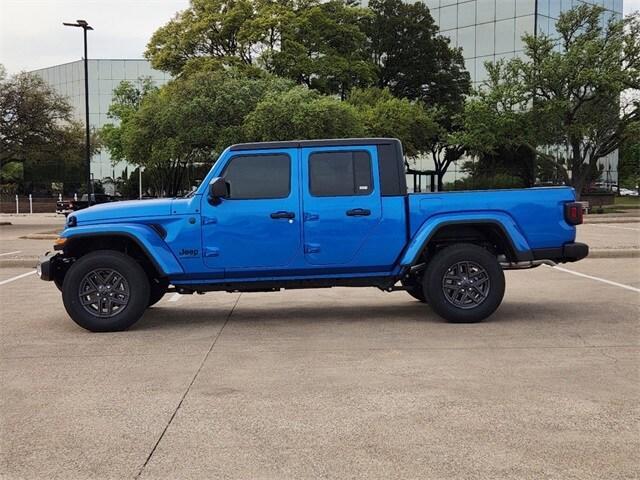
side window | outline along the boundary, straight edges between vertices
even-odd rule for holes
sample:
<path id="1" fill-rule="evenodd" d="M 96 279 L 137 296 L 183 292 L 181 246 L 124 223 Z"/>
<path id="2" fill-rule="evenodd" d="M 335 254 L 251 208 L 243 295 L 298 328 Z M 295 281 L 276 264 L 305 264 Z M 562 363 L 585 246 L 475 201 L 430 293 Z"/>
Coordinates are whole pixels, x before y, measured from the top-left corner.
<path id="1" fill-rule="evenodd" d="M 290 191 L 291 164 L 289 155 L 281 154 L 273 154 L 271 155 L 246 155 L 233 157 L 225 168 L 223 176 L 230 185 L 230 199 L 263 199 L 284 198 L 289 196 Z"/>
<path id="2" fill-rule="evenodd" d="M 371 159 L 369 153 L 365 151 L 337 151 L 335 152 L 321 152 L 311 154 L 309 158 L 310 193 L 314 196 L 338 196 L 369 195 L 372 191 L 372 182 Z"/>

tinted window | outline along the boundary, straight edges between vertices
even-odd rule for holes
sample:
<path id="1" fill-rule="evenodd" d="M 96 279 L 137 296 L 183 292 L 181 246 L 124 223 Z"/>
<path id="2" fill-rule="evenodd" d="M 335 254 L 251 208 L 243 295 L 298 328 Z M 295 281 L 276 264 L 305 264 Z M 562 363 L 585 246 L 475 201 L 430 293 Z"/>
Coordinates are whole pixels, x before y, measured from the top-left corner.
<path id="1" fill-rule="evenodd" d="M 290 192 L 290 159 L 288 155 L 278 154 L 271 155 L 255 155 L 237 156 L 232 158 L 225 170 L 223 176 L 230 185 L 230 199 L 249 199 L 282 198 L 287 197 Z"/>
<path id="2" fill-rule="evenodd" d="M 313 196 L 333 196 L 366 195 L 370 194 L 372 190 L 371 160 L 368 152 L 361 151 L 351 152 L 325 152 L 312 154 L 309 159 L 310 185 L 310 191 Z"/>

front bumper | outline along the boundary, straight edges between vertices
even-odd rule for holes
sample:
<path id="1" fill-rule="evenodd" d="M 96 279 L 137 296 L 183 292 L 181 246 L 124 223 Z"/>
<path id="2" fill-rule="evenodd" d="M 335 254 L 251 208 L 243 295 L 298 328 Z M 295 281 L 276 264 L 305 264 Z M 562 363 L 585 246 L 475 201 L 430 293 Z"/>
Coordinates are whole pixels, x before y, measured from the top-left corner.
<path id="1" fill-rule="evenodd" d="M 535 249 L 531 251 L 535 260 L 551 260 L 558 263 L 576 262 L 588 256 L 589 248 L 586 244 L 578 242 L 565 243 L 562 247 L 543 249 Z"/>
<path id="2" fill-rule="evenodd" d="M 60 268 L 61 256 L 59 253 L 54 253 L 48 252 L 41 256 L 38 263 L 36 268 L 38 276 L 45 281 L 54 281 L 54 273 Z"/>

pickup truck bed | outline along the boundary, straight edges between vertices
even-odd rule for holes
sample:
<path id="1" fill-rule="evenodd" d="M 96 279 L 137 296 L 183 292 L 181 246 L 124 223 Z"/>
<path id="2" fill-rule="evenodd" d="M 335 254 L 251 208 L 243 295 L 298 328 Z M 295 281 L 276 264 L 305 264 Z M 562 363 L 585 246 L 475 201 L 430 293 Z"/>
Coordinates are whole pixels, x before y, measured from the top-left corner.
<path id="1" fill-rule="evenodd" d="M 575 242 L 575 225 L 582 222 L 582 212 L 571 188 L 561 187 L 495 191 L 407 194 L 402 148 L 398 140 L 382 138 L 277 142 L 233 145 L 223 152 L 197 191 L 185 198 L 124 202 L 94 206 L 70 215 L 56 246 L 58 253 L 44 257 L 39 268 L 43 279 L 54 281 L 62 291 L 65 307 L 76 323 L 91 330 L 117 330 L 126 328 L 170 289 L 184 294 L 212 291 L 273 291 L 285 288 L 312 288 L 338 286 L 374 286 L 387 291 L 404 290 L 450 321 L 466 322 L 483 320 L 499 306 L 504 292 L 504 268 L 532 268 L 543 263 L 576 261 L 588 255 L 588 246 Z"/>

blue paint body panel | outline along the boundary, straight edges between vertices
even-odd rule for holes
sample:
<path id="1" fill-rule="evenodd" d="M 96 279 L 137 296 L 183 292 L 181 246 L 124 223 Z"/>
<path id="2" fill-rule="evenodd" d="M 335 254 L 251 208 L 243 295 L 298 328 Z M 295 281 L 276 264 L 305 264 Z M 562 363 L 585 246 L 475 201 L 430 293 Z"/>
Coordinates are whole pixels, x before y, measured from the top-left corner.
<path id="1" fill-rule="evenodd" d="M 160 271 L 176 285 L 187 285 L 265 281 L 382 277 L 397 278 L 416 262 L 429 238 L 443 226 L 455 223 L 491 223 L 504 231 L 514 249 L 525 257 L 534 249 L 559 248 L 575 240 L 575 228 L 564 220 L 564 204 L 574 200 L 574 190 L 564 187 L 515 190 L 434 193 L 384 196 L 382 191 L 376 145 L 342 146 L 321 145 L 300 147 L 242 150 L 241 155 L 276 154 L 288 155 L 291 163 L 290 193 L 284 198 L 252 199 L 224 199 L 212 203 L 208 196 L 208 186 L 212 179 L 223 176 L 228 162 L 240 152 L 225 150 L 194 194 L 187 198 L 148 200 L 103 204 L 74 213 L 76 226 L 68 226 L 61 235 L 70 239 L 100 235 L 124 235 L 135 240 L 144 249 Z M 315 152 L 365 151 L 371 160 L 372 184 L 367 194 L 344 196 L 314 196 L 310 191 L 309 157 Z M 271 213 L 284 211 L 292 213 L 294 218 L 272 218 Z M 367 216 L 346 215 L 352 209 L 368 210 Z"/>

